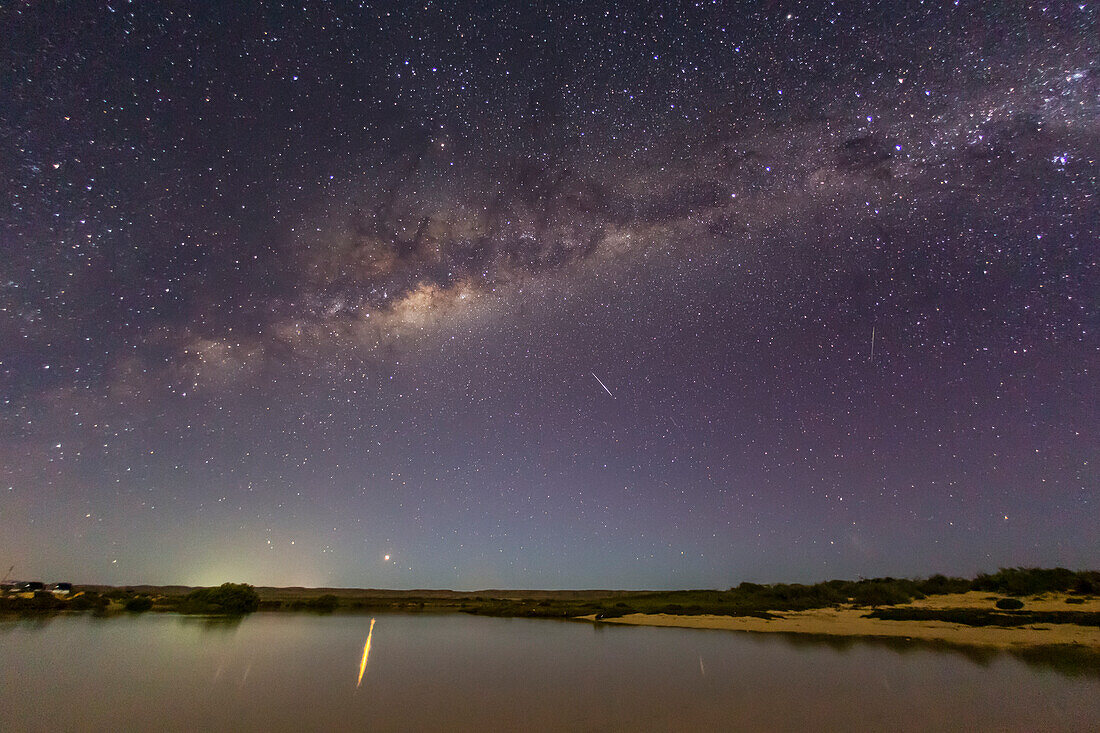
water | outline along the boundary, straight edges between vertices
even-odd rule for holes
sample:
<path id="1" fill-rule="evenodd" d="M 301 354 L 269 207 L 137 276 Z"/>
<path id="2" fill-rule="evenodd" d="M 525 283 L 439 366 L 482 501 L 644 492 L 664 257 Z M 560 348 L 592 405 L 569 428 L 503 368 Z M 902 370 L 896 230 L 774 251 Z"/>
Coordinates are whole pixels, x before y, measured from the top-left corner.
<path id="1" fill-rule="evenodd" d="M 258 613 L 241 620 L 224 621 L 160 614 L 107 618 L 84 616 L 0 622 L 0 730 L 223 730 L 246 731 L 309 730 L 566 730 L 570 731 L 831 730 L 1100 730 L 1100 672 L 1068 674 L 996 652 L 977 657 L 924 645 L 816 641 L 798 637 L 680 629 L 598 626 L 584 623 L 445 615 L 377 615 L 362 685 L 356 686 L 371 616 Z"/>

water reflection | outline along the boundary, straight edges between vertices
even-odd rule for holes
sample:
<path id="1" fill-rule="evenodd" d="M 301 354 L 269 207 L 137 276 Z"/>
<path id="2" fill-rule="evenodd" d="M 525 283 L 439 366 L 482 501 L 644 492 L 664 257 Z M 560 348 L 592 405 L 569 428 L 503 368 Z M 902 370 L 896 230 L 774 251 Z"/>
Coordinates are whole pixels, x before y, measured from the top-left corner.
<path id="1" fill-rule="evenodd" d="M 367 666 L 371 645 L 373 630 L 375 623 L 375 618 L 371 618 L 368 634 L 364 647 L 359 669 L 356 688 L 360 686 Z"/>
<path id="2" fill-rule="evenodd" d="M 1032 667 L 1056 672 L 1071 677 L 1091 677 L 1100 680 L 1100 652 L 1082 645 L 1056 645 L 1013 649 L 957 644 L 939 640 L 897 637 L 866 637 L 786 632 L 744 632 L 719 629 L 682 629 L 694 633 L 721 635 L 726 634 L 743 635 L 760 644 L 781 643 L 794 648 L 810 650 L 826 648 L 838 653 L 851 653 L 867 647 L 886 649 L 899 656 L 918 656 L 929 652 L 960 657 L 979 668 L 987 668 L 1007 658 L 1018 660 Z M 640 628 L 621 624 L 597 624 L 593 625 L 598 632 L 619 633 Z"/>
<path id="3" fill-rule="evenodd" d="M 23 617 L 15 617 L 8 619 L 0 617 L 0 634 L 5 633 L 10 633 L 14 631 L 31 630 L 41 630 L 46 628 L 58 616 L 45 614 Z"/>
<path id="4" fill-rule="evenodd" d="M 585 623 L 447 615 L 384 614 L 385 652 L 371 659 L 373 625 L 361 636 L 365 616 L 258 613 L 244 619 L 220 620 L 153 614 L 99 620 L 81 616 L 0 623 L 0 728 L 16 730 L 74 729 L 115 730 L 479 730 L 928 730 L 933 729 L 1100 730 L 1100 665 L 1082 659 L 1078 665 L 1059 660 L 895 640 L 851 640 L 664 628 L 595 626 Z M 332 664 L 362 646 L 356 688 L 371 666 L 370 695 L 347 686 L 345 663 Z"/>
<path id="5" fill-rule="evenodd" d="M 1006 657 L 1014 658 L 1034 668 L 1054 671 L 1067 676 L 1100 678 L 1100 653 L 1088 647 L 1076 645 L 1062 645 L 1030 648 L 1010 649 L 953 644 L 945 641 L 891 637 L 849 637 L 821 634 L 771 632 L 744 634 L 752 639 L 763 642 L 781 642 L 796 648 L 826 648 L 842 653 L 868 646 L 888 649 L 899 655 L 909 655 L 932 651 L 961 657 L 979 667 L 985 668 Z M 0 636 L 17 631 L 44 631 L 57 621 L 81 621 L 98 625 L 124 624 L 135 617 L 107 614 L 84 613 L 80 614 L 45 614 L 30 616 L 0 617 Z M 181 626 L 206 632 L 228 634 L 237 632 L 248 616 L 156 614 L 161 617 L 172 619 Z M 630 633 L 638 628 L 624 625 L 598 623 L 590 625 L 595 634 Z M 371 618 L 357 679 L 357 688 L 361 683 L 368 660 L 375 618 Z M 743 633 L 724 630 L 690 629 L 694 633 L 726 635 Z M 578 621 L 546 619 L 538 622 L 545 624 L 574 624 Z M 702 658 L 698 663 L 702 674 L 706 674 Z M 422 618 L 441 617 L 434 614 Z"/>
<path id="6" fill-rule="evenodd" d="M 1100 679 L 1100 653 L 1087 647 L 1066 645 L 1013 649 L 1005 649 L 957 644 L 937 640 L 911 639 L 892 637 L 845 637 L 793 633 L 789 634 L 773 634 L 795 647 L 826 646 L 840 652 L 846 652 L 862 646 L 871 646 L 889 649 L 896 654 L 904 656 L 930 651 L 962 657 L 978 667 L 987 668 L 1006 657 L 1015 658 L 1032 667 L 1052 670 L 1068 676 L 1088 676 Z"/>
<path id="7" fill-rule="evenodd" d="M 231 633 L 237 631 L 246 617 L 241 615 L 219 616 L 175 615 L 184 627 L 195 628 L 205 632 L 222 633 Z"/>

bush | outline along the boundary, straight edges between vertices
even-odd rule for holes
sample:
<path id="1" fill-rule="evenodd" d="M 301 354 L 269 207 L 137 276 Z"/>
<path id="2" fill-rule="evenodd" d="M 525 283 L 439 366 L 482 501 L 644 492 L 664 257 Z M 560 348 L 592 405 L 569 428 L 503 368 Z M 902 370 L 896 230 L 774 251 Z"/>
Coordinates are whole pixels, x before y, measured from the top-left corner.
<path id="1" fill-rule="evenodd" d="M 283 608 L 288 608 L 294 610 L 305 610 L 319 612 L 330 612 L 336 609 L 339 604 L 339 598 L 333 594 L 327 594 L 309 599 L 298 599 L 282 603 L 278 601 L 266 601 L 261 603 L 261 608 L 270 608 L 274 609 Z"/>
<path id="2" fill-rule="evenodd" d="M 974 590 L 997 592 L 1012 596 L 1036 595 L 1040 593 L 1060 591 L 1093 592 L 1088 589 L 1100 586 L 1100 573 L 1093 571 L 1076 572 L 1063 568 L 1044 569 L 1040 568 L 1003 568 L 991 575 L 981 574 L 974 580 L 972 586 Z"/>
<path id="3" fill-rule="evenodd" d="M 127 600 L 124 606 L 125 610 L 130 612 L 141 613 L 150 610 L 153 605 L 152 599 L 146 596 L 136 596 Z"/>
<path id="4" fill-rule="evenodd" d="M 202 588 L 191 591 L 185 599 L 184 609 L 192 612 L 211 613 L 238 614 L 252 613 L 259 607 L 260 599 L 253 586 L 246 584 L 225 583 L 216 588 Z"/>
<path id="5" fill-rule="evenodd" d="M 90 610 L 103 611 L 108 605 L 108 600 L 104 597 L 93 591 L 87 591 L 74 596 L 68 603 L 68 608 L 72 610 Z"/>
<path id="6" fill-rule="evenodd" d="M 996 601 L 995 605 L 998 609 L 1007 610 L 1015 610 L 1022 609 L 1024 605 L 1020 600 L 1013 598 L 1001 598 Z"/>
<path id="7" fill-rule="evenodd" d="M 0 597 L 0 611 L 32 614 L 37 613 L 47 613 L 52 611 L 63 610 L 66 603 L 56 598 L 49 591 L 36 591 L 30 599 L 18 595 Z"/>
<path id="8" fill-rule="evenodd" d="M 321 612 L 330 612 L 336 609 L 339 604 L 339 600 L 337 596 L 333 594 L 326 594 L 309 600 L 304 603 L 304 607 L 310 610 Z"/>
<path id="9" fill-rule="evenodd" d="M 882 582 L 862 583 L 855 589 L 852 596 L 857 604 L 875 606 L 907 603 L 914 597 L 902 589 L 891 583 Z"/>
<path id="10" fill-rule="evenodd" d="M 1001 613 L 991 610 L 969 608 L 953 609 L 906 608 L 877 609 L 865 614 L 865 618 L 906 621 L 943 621 L 974 626 L 995 626 L 1010 627 L 1034 624 L 1072 624 L 1100 628 L 1100 612 L 1076 612 L 1064 611 L 1046 612 L 1024 611 L 1012 614 Z"/>
<path id="11" fill-rule="evenodd" d="M 744 593 L 758 593 L 767 589 L 762 585 L 745 581 L 747 582 L 742 582 L 735 588 L 731 588 L 731 592 L 735 590 Z"/>
<path id="12" fill-rule="evenodd" d="M 1077 579 L 1073 589 L 1076 593 L 1091 594 L 1100 592 L 1100 573 L 1087 573 L 1083 572 L 1077 574 Z"/>
<path id="13" fill-rule="evenodd" d="M 932 595 L 958 593 L 963 593 L 972 590 L 973 581 L 962 578 L 947 577 L 941 574 L 936 574 L 922 581 L 918 581 L 918 586 L 921 592 L 928 595 Z"/>
<path id="14" fill-rule="evenodd" d="M 51 592 L 43 590 L 35 591 L 32 601 L 32 607 L 36 610 L 40 610 L 44 611 L 51 610 L 60 610 L 65 607 L 65 603 L 54 596 Z"/>
<path id="15" fill-rule="evenodd" d="M 597 620 L 619 618 L 635 611 L 629 607 L 609 606 L 601 607 L 594 615 Z M 574 614 L 573 610 L 563 612 L 560 610 L 553 614 L 553 617 L 567 617 Z"/>

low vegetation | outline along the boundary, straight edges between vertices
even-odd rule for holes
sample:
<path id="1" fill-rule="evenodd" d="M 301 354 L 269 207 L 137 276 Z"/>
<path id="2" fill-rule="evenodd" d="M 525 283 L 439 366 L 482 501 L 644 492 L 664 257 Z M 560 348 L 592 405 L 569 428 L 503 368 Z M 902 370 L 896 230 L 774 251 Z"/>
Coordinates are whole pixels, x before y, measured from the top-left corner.
<path id="1" fill-rule="evenodd" d="M 403 591 L 327 589 L 319 595 L 310 589 L 255 588 L 246 584 L 227 583 L 213 588 L 160 587 L 142 586 L 123 588 L 86 587 L 66 599 L 47 592 L 0 595 L 0 613 L 32 614 L 65 611 L 168 611 L 199 614 L 238 615 L 254 611 L 373 612 L 462 612 L 481 615 L 542 618 L 571 618 L 591 615 L 603 620 L 635 613 L 708 614 L 770 618 L 770 612 L 796 611 L 844 605 L 871 608 L 874 613 L 909 613 L 911 618 L 942 618 L 953 612 L 914 608 L 890 609 L 927 596 L 980 591 L 1002 596 L 995 609 L 991 600 L 989 611 L 959 612 L 979 625 L 1005 620 L 1005 613 L 1021 614 L 1023 604 L 1017 597 L 1054 592 L 1067 593 L 1070 604 L 1100 592 L 1100 572 L 1053 569 L 1010 568 L 968 579 L 935 575 L 924 579 L 884 578 L 827 581 L 814 584 L 761 584 L 745 582 L 725 590 L 637 591 L 487 591 L 475 593 L 444 591 Z M 1050 619 L 1078 618 L 1069 609 Z"/>
<path id="2" fill-rule="evenodd" d="M 183 600 L 177 610 L 189 613 L 240 615 L 256 611 L 260 605 L 260 598 L 253 586 L 246 584 L 225 583 L 215 588 L 201 588 L 191 591 Z"/>
<path id="3" fill-rule="evenodd" d="M 991 575 L 980 574 L 971 582 L 972 590 L 995 592 L 1011 596 L 1035 595 L 1050 592 L 1068 592 L 1082 594 L 1100 594 L 1100 571 L 1090 571 L 1076 572 L 1063 568 L 1044 569 L 1038 568 L 1004 568 Z"/>
<path id="4" fill-rule="evenodd" d="M 340 601 L 339 597 L 333 594 L 325 594 L 318 597 L 304 600 L 300 600 L 288 601 L 285 605 L 286 608 L 292 610 L 303 610 L 321 613 L 329 613 L 336 610 L 340 606 Z"/>
<path id="5" fill-rule="evenodd" d="M 483 615 L 563 618 L 594 614 L 597 619 L 615 618 L 635 613 L 662 613 L 682 615 L 706 614 L 770 618 L 770 611 L 796 611 L 837 606 L 843 604 L 876 608 L 908 603 L 928 596 L 982 590 L 997 590 L 1009 594 L 1009 589 L 1037 588 L 1039 592 L 1059 591 L 1088 593 L 1100 579 L 1100 573 L 1021 568 L 1000 571 L 993 575 L 982 575 L 973 580 L 936 575 L 924 579 L 874 578 L 855 581 L 832 580 L 810 585 L 796 584 L 760 584 L 744 582 L 725 591 L 709 590 L 668 591 L 647 593 L 632 593 L 610 599 L 565 600 L 499 599 L 478 597 L 462 604 L 462 611 Z M 1013 603 L 1021 603 L 1016 599 L 1009 599 Z"/>
<path id="6" fill-rule="evenodd" d="M 906 607 L 902 608 L 885 608 L 872 610 L 866 617 L 888 620 L 909 621 L 941 621 L 972 626 L 994 626 L 1009 627 L 1036 624 L 1071 624 L 1100 627 L 1100 612 L 1049 611 L 1045 612 L 1029 611 L 1003 611 L 980 609 L 932 609 Z"/>
<path id="7" fill-rule="evenodd" d="M 129 612 L 140 613 L 148 611 L 153 607 L 153 600 L 147 596 L 139 595 L 131 598 L 126 601 L 124 605 L 124 609 Z"/>

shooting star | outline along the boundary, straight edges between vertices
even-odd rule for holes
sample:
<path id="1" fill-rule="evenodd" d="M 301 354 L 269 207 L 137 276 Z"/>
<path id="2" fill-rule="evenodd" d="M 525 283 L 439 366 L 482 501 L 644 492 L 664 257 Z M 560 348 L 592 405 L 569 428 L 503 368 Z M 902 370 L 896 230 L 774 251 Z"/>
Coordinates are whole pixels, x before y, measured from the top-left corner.
<path id="1" fill-rule="evenodd" d="M 375 622 L 374 618 L 371 619 L 367 638 L 365 643 L 362 657 L 359 669 L 358 678 L 356 687 L 358 688 L 361 684 L 367 666 L 371 643 L 371 639 Z"/>
<path id="2" fill-rule="evenodd" d="M 613 397 L 613 395 L 611 392 L 598 376 L 591 372 L 592 375 L 606 392 Z"/>
<path id="3" fill-rule="evenodd" d="M 872 327 L 871 341 L 870 356 L 869 361 L 873 361 L 874 356 L 875 334 L 875 326 Z"/>

